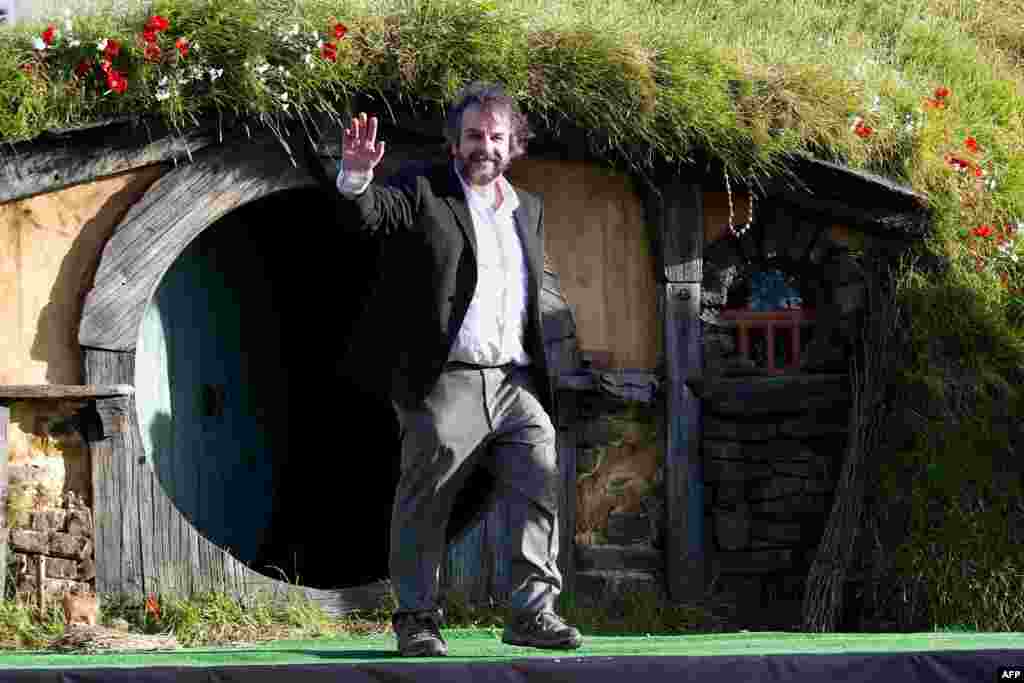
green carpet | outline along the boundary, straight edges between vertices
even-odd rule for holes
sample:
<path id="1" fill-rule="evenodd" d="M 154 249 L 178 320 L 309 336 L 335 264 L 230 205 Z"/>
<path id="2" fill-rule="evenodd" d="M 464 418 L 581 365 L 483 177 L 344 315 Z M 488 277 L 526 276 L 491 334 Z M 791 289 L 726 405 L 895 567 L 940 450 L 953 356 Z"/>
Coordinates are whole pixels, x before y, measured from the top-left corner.
<path id="1" fill-rule="evenodd" d="M 453 630 L 444 631 L 449 643 L 450 656 L 443 661 L 501 661 L 529 657 L 694 656 L 900 652 L 915 651 L 1024 649 L 1024 633 L 819 634 L 764 632 L 675 636 L 587 636 L 585 645 L 569 655 L 504 645 L 500 641 L 500 630 Z M 200 648 L 166 652 L 81 655 L 13 651 L 0 654 L 0 668 L 119 667 L 167 666 L 208 666 L 359 663 L 389 660 L 406 662 L 410 665 L 425 665 L 437 660 L 402 660 L 395 656 L 395 641 L 391 635 L 272 642 L 233 648 Z"/>

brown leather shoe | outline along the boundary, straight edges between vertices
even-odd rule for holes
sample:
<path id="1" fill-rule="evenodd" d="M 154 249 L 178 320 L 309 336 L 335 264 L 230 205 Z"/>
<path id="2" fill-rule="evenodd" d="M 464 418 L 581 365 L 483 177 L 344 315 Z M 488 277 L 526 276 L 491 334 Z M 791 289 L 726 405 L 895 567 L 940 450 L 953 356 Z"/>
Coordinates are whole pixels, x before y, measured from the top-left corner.
<path id="1" fill-rule="evenodd" d="M 440 632 L 441 614 L 436 611 L 418 611 L 414 612 L 396 612 L 392 618 L 393 629 L 397 637 L 399 655 L 405 657 L 417 657 L 446 656 L 448 652 L 446 643 Z"/>
<path id="2" fill-rule="evenodd" d="M 564 620 L 552 611 L 543 611 L 539 612 L 512 614 L 507 618 L 501 641 L 507 644 L 549 649 L 569 650 L 579 648 L 583 642 L 582 636 L 578 629 L 566 624 Z"/>

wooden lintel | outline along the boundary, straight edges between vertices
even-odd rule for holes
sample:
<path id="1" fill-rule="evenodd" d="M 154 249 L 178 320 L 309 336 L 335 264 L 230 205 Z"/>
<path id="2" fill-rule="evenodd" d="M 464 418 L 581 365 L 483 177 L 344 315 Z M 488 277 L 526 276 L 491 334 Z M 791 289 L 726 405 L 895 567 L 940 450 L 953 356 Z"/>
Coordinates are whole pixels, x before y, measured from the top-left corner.
<path id="1" fill-rule="evenodd" d="M 31 140 L 0 145 L 0 203 L 16 200 L 121 173 L 146 166 L 169 161 L 188 160 L 190 155 L 225 138 L 244 134 L 245 128 L 226 116 L 223 121 L 205 121 L 200 125 L 176 133 L 157 121 L 136 120 L 111 122 L 85 130 L 76 130 L 61 134 L 48 133 Z"/>
<path id="2" fill-rule="evenodd" d="M 131 396 L 134 392 L 134 387 L 130 385 L 79 385 L 42 384 L 38 385 L 0 385 L 0 401 L 9 401 L 36 399 L 44 399 L 57 400 L 61 399 L 78 400 L 89 400 L 122 396 Z"/>
<path id="3" fill-rule="evenodd" d="M 928 213 L 923 210 L 908 210 L 900 211 L 887 208 L 862 208 L 835 198 L 814 196 L 810 194 L 788 190 L 780 192 L 772 197 L 806 212 L 821 215 L 826 215 L 835 222 L 845 222 L 866 232 L 891 237 L 900 237 L 906 239 L 921 238 L 926 234 L 930 223 Z"/>

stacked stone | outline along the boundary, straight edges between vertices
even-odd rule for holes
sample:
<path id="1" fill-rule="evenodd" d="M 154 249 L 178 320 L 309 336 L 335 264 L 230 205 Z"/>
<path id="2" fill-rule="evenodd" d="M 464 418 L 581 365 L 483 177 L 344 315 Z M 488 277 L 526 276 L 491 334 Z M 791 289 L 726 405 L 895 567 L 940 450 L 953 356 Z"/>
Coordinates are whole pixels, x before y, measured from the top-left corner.
<path id="1" fill-rule="evenodd" d="M 664 557 L 660 548 L 664 532 L 662 503 L 659 491 L 663 473 L 663 463 L 651 483 L 651 491 L 641 499 L 643 510 L 626 512 L 611 511 L 601 522 L 596 535 L 576 544 L 576 593 L 584 600 L 613 610 L 626 594 L 640 590 L 649 590 L 659 594 L 663 592 Z M 601 464 L 603 454 L 615 438 L 610 417 L 623 410 L 623 403 L 597 393 L 590 393 L 580 396 L 577 453 L 577 473 L 581 476 L 591 473 Z"/>
<path id="2" fill-rule="evenodd" d="M 703 441 L 707 543 L 719 588 L 761 602 L 770 598 L 797 599 L 802 595 L 803 583 L 818 546 L 830 510 L 847 437 L 848 397 L 839 393 L 830 409 L 801 410 L 799 400 L 785 401 L 781 390 L 774 413 L 748 416 L 713 414 L 713 406 L 705 402 Z"/>
<path id="3" fill-rule="evenodd" d="M 36 510 L 29 513 L 29 527 L 12 529 L 10 535 L 16 590 L 20 600 L 34 601 L 39 592 L 39 566 L 43 562 L 43 593 L 49 601 L 64 593 L 91 590 L 91 583 L 95 577 L 95 567 L 93 559 L 93 539 L 94 529 L 91 511 L 72 493 L 67 496 L 65 508 Z"/>

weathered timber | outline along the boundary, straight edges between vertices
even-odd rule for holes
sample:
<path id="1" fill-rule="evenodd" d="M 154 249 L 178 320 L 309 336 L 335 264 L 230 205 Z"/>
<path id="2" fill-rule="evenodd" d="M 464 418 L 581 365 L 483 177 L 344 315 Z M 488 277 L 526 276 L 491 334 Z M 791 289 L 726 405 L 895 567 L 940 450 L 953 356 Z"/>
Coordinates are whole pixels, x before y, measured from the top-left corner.
<path id="1" fill-rule="evenodd" d="M 664 281 L 658 293 L 663 322 L 666 394 L 665 404 L 667 431 L 665 466 L 666 498 L 666 587 L 673 600 L 683 600 L 704 594 L 706 579 L 706 559 L 704 545 L 703 481 L 700 462 L 701 420 L 700 401 L 685 384 L 685 378 L 703 367 L 700 311 L 702 294 L 704 223 L 702 186 L 673 177 L 647 196 L 648 214 L 655 223 Z"/>
<path id="2" fill-rule="evenodd" d="M 129 211 L 105 245 L 93 287 L 86 296 L 78 339 L 83 346 L 123 351 L 134 350 L 143 313 L 162 276 L 186 246 L 204 229 L 232 210 L 250 201 L 279 191 L 313 185 L 313 180 L 302 167 L 295 167 L 276 139 L 266 136 L 260 140 L 208 148 L 195 155 L 193 162 L 170 171 L 155 182 Z"/>
<path id="3" fill-rule="evenodd" d="M 5 596 L 7 567 L 8 529 L 7 525 L 8 469 L 9 448 L 8 443 L 8 430 L 10 414 L 10 408 L 0 403 L 0 511 L 5 512 L 0 517 L 0 568 L 4 568 L 0 573 L 0 596 Z"/>
<path id="4" fill-rule="evenodd" d="M 0 146 L 0 204 L 45 192 L 51 192 L 76 184 L 83 183 L 153 164 L 184 159 L 221 140 L 225 131 L 227 137 L 240 136 L 242 129 L 229 120 L 222 125 L 215 121 L 207 121 L 198 126 L 175 133 L 158 121 L 131 120 L 110 122 L 87 130 L 76 130 L 63 134 L 48 133 L 34 139 Z"/>
<path id="5" fill-rule="evenodd" d="M 665 349 L 668 375 L 667 384 L 666 414 L 668 426 L 666 454 L 666 493 L 667 519 L 666 558 L 668 589 L 674 601 L 693 598 L 703 593 L 705 580 L 705 563 L 703 529 L 703 480 L 700 458 L 701 423 L 701 402 L 686 385 L 683 379 L 688 369 L 702 367 L 701 321 L 699 316 L 700 298 L 700 285 L 696 283 L 669 283 L 664 286 L 665 334 Z"/>
<path id="6" fill-rule="evenodd" d="M 189 594 L 207 591 L 227 591 L 244 597 L 260 593 L 281 601 L 292 595 L 304 595 L 323 607 L 329 614 L 338 615 L 360 609 L 379 608 L 389 591 L 386 581 L 335 590 L 312 589 L 269 578 L 250 570 L 224 550 L 202 536 L 173 504 L 161 486 L 142 449 L 133 396 L 98 399 L 96 411 L 107 417 L 91 421 L 89 434 L 93 481 L 97 591 L 104 593 L 125 593 L 140 596 L 147 592 Z M 86 380 L 94 384 L 126 384 L 134 378 L 134 353 L 90 348 L 85 349 Z M 101 419 L 110 424 L 100 432 Z"/>
<path id="7" fill-rule="evenodd" d="M 835 198 L 817 197 L 800 192 L 784 191 L 775 195 L 776 198 L 809 213 L 828 216 L 830 220 L 855 226 L 867 233 L 893 237 L 920 238 L 926 234 L 930 223 L 930 216 L 925 211 L 896 211 L 886 208 L 863 208 Z"/>
<path id="8" fill-rule="evenodd" d="M 701 186 L 678 179 L 673 179 L 660 186 L 660 192 L 651 192 L 646 200 L 648 215 L 659 225 L 659 240 L 661 248 L 661 265 L 664 280 L 668 282 L 701 282 L 703 271 L 703 198 Z"/>
<path id="9" fill-rule="evenodd" d="M 575 536 L 577 504 L 576 493 L 576 469 L 577 445 L 579 440 L 580 422 L 578 415 L 578 398 L 569 392 L 560 392 L 558 403 L 557 441 L 559 469 L 562 483 L 560 490 L 559 511 L 559 528 L 560 540 L 558 561 L 563 580 L 563 591 L 573 595 L 576 585 Z"/>
<path id="10" fill-rule="evenodd" d="M 842 405 L 848 402 L 850 397 L 849 376 L 842 374 L 795 374 L 789 375 L 703 378 L 696 376 L 688 378 L 686 382 L 696 395 L 704 401 L 703 407 L 705 411 L 721 415 L 741 416 L 786 413 L 801 413 L 812 410 L 820 410 Z"/>
<path id="11" fill-rule="evenodd" d="M 0 401 L 7 401 L 29 399 L 79 399 L 83 400 L 123 396 L 129 396 L 134 392 L 134 388 L 130 385 L 99 386 L 95 385 L 68 385 L 50 384 L 48 385 L 0 385 Z"/>

